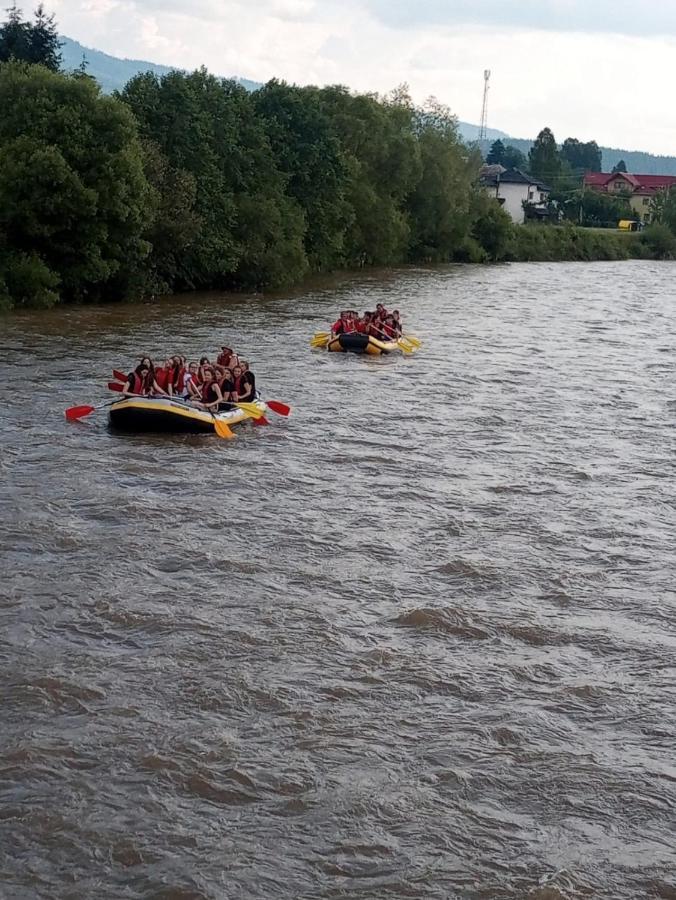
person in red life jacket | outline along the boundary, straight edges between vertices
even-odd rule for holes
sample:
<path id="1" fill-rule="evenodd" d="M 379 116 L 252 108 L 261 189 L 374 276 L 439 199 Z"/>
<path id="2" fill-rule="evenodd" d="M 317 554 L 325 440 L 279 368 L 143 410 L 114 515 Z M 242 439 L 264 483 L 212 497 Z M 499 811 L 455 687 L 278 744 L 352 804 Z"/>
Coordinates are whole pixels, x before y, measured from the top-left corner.
<path id="1" fill-rule="evenodd" d="M 394 310 L 392 313 L 392 317 L 394 321 L 394 325 L 397 337 L 401 337 L 403 330 L 400 314 L 398 310 Z"/>
<path id="2" fill-rule="evenodd" d="M 338 335 L 344 333 L 345 327 L 345 316 L 346 314 L 344 310 L 340 315 L 339 319 L 331 326 L 331 333 L 334 335 Z"/>
<path id="3" fill-rule="evenodd" d="M 204 356 L 200 358 L 198 370 L 198 375 L 197 380 L 200 385 L 203 381 L 203 374 L 205 367 L 210 367 L 211 364 L 207 356 Z"/>
<path id="4" fill-rule="evenodd" d="M 162 393 L 162 392 L 153 375 L 153 373 L 148 366 L 141 362 L 134 371 L 129 374 L 121 393 L 126 396 L 146 396 L 153 392 Z"/>
<path id="5" fill-rule="evenodd" d="M 169 385 L 171 376 L 172 364 L 172 358 L 167 358 L 162 366 L 155 368 L 154 373 L 155 380 L 159 388 L 161 393 L 169 393 Z"/>
<path id="6" fill-rule="evenodd" d="M 175 354 L 172 359 L 172 364 L 170 370 L 168 382 L 168 393 L 171 395 L 183 396 L 184 392 L 184 380 L 186 373 L 186 369 L 181 356 Z"/>
<path id="7" fill-rule="evenodd" d="M 232 349 L 225 346 L 223 346 L 217 360 L 217 364 L 227 368 L 231 368 L 235 365 L 237 365 L 239 361 L 237 356 Z"/>
<path id="8" fill-rule="evenodd" d="M 246 360 L 242 360 L 240 364 L 242 369 L 242 380 L 245 390 L 243 397 L 243 402 L 250 402 L 256 399 L 256 390 L 255 375 L 250 369 L 248 362 Z"/>
<path id="9" fill-rule="evenodd" d="M 365 312 L 363 317 L 357 319 L 355 326 L 356 331 L 360 333 L 367 334 L 369 333 L 371 316 L 370 312 Z"/>
<path id="10" fill-rule="evenodd" d="M 393 317 L 394 316 L 388 315 L 382 325 L 381 330 L 381 338 L 386 341 L 392 341 L 396 340 L 396 329 Z"/>
<path id="11" fill-rule="evenodd" d="M 222 377 L 219 381 L 219 385 L 223 399 L 223 403 L 218 409 L 231 409 L 230 401 L 232 400 L 232 394 L 234 387 L 233 374 L 231 368 L 224 368 Z"/>
<path id="12" fill-rule="evenodd" d="M 345 313 L 343 332 L 344 334 L 353 333 L 356 331 L 356 321 L 354 315 L 351 311 Z"/>
<path id="13" fill-rule="evenodd" d="M 214 377 L 214 370 L 210 367 L 203 368 L 203 381 L 200 388 L 200 401 L 199 405 L 203 408 L 213 412 L 217 410 L 223 399 L 220 388 Z"/>
<path id="14" fill-rule="evenodd" d="M 231 398 L 234 402 L 239 402 L 242 394 L 246 392 L 243 377 L 243 371 L 240 365 L 233 367 L 232 373 L 233 379 Z"/>

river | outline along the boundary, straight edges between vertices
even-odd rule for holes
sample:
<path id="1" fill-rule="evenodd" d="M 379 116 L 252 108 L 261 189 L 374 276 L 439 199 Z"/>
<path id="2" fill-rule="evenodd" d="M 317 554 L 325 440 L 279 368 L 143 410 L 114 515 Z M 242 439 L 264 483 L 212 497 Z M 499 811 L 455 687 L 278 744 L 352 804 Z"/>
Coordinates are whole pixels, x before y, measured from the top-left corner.
<path id="1" fill-rule="evenodd" d="M 427 898 L 477 900 L 676 897 L 676 431 L 676 263 L 625 262 L 451 267 L 346 274 L 281 297 L 183 295 L 156 304 L 22 313 L 0 319 L 3 383 L 0 512 L 0 895 L 4 898 L 157 898 L 284 898 Z M 64 421 L 66 406 L 107 401 L 112 367 L 128 370 L 141 353 L 211 353 L 226 342 L 248 357 L 264 395 L 293 405 L 289 420 L 270 415 L 270 427 L 237 426 L 237 438 L 113 435 L 103 409 L 79 424 Z M 310 351 L 307 339 L 345 307 L 373 308 L 378 301 L 401 310 L 406 331 L 424 340 L 412 357 L 369 358 Z"/>

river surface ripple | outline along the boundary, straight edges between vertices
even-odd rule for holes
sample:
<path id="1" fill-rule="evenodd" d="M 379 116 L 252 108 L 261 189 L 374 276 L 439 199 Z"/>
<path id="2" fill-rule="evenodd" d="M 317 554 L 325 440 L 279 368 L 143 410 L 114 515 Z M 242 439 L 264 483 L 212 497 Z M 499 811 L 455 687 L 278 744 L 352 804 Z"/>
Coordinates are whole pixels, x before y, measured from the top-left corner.
<path id="1" fill-rule="evenodd" d="M 1 319 L 3 385 L 0 514 L 0 896 L 10 898 L 360 898 L 676 898 L 676 503 L 675 499 L 676 263 L 625 262 L 419 269 L 346 275 L 279 297 L 181 296 L 156 305 L 71 309 Z M 111 435 L 103 411 L 78 425 L 64 422 L 65 406 L 105 401 L 112 366 L 127 370 L 137 353 L 209 352 L 226 340 L 248 356 L 266 396 L 290 402 L 295 414 L 266 428 L 239 427 L 237 439 Z M 374 359 L 310 351 L 306 339 L 344 307 L 373 308 L 378 301 L 402 310 L 407 330 L 425 341 L 412 358 Z"/>

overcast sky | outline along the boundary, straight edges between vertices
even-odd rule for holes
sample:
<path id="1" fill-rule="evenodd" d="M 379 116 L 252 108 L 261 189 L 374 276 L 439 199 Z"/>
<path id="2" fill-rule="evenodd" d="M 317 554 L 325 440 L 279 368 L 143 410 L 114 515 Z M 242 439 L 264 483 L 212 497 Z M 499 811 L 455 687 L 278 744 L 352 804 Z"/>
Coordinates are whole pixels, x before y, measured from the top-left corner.
<path id="1" fill-rule="evenodd" d="M 273 77 L 303 84 L 342 83 L 355 90 L 385 92 L 406 81 L 417 103 L 433 94 L 464 121 L 479 123 L 485 67 L 492 71 L 487 123 L 516 137 L 532 137 L 547 124 L 560 142 L 569 136 L 610 146 L 676 155 L 676 105 L 672 94 L 676 75 L 676 0 L 511 0 L 45 0 L 46 9 L 55 12 L 60 32 L 105 52 L 191 69 L 203 64 L 214 73 L 265 81 Z"/>

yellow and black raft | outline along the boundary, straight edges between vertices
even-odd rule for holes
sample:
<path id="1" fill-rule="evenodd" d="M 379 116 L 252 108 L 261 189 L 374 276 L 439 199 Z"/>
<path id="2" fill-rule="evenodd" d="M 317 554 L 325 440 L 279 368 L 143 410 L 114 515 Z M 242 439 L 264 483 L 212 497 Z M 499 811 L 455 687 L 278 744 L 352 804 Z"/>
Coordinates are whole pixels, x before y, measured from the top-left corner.
<path id="1" fill-rule="evenodd" d="M 328 332 L 319 332 L 314 335 L 310 342 L 313 349 L 326 349 L 331 352 L 342 352 L 363 353 L 371 355 L 381 355 L 399 351 L 408 354 L 412 353 L 421 346 L 421 342 L 416 338 L 408 336 L 402 336 L 396 340 L 381 340 L 371 335 L 355 332 L 344 334 L 333 335 Z"/>
<path id="2" fill-rule="evenodd" d="M 268 406 L 260 400 L 244 404 L 230 410 L 213 414 L 205 410 L 194 407 L 187 403 L 174 398 L 133 396 L 121 399 L 110 406 L 109 417 L 111 427 L 119 431 L 134 432 L 202 433 L 227 431 L 230 425 L 236 424 L 248 418 L 254 419 L 264 416 Z"/>

